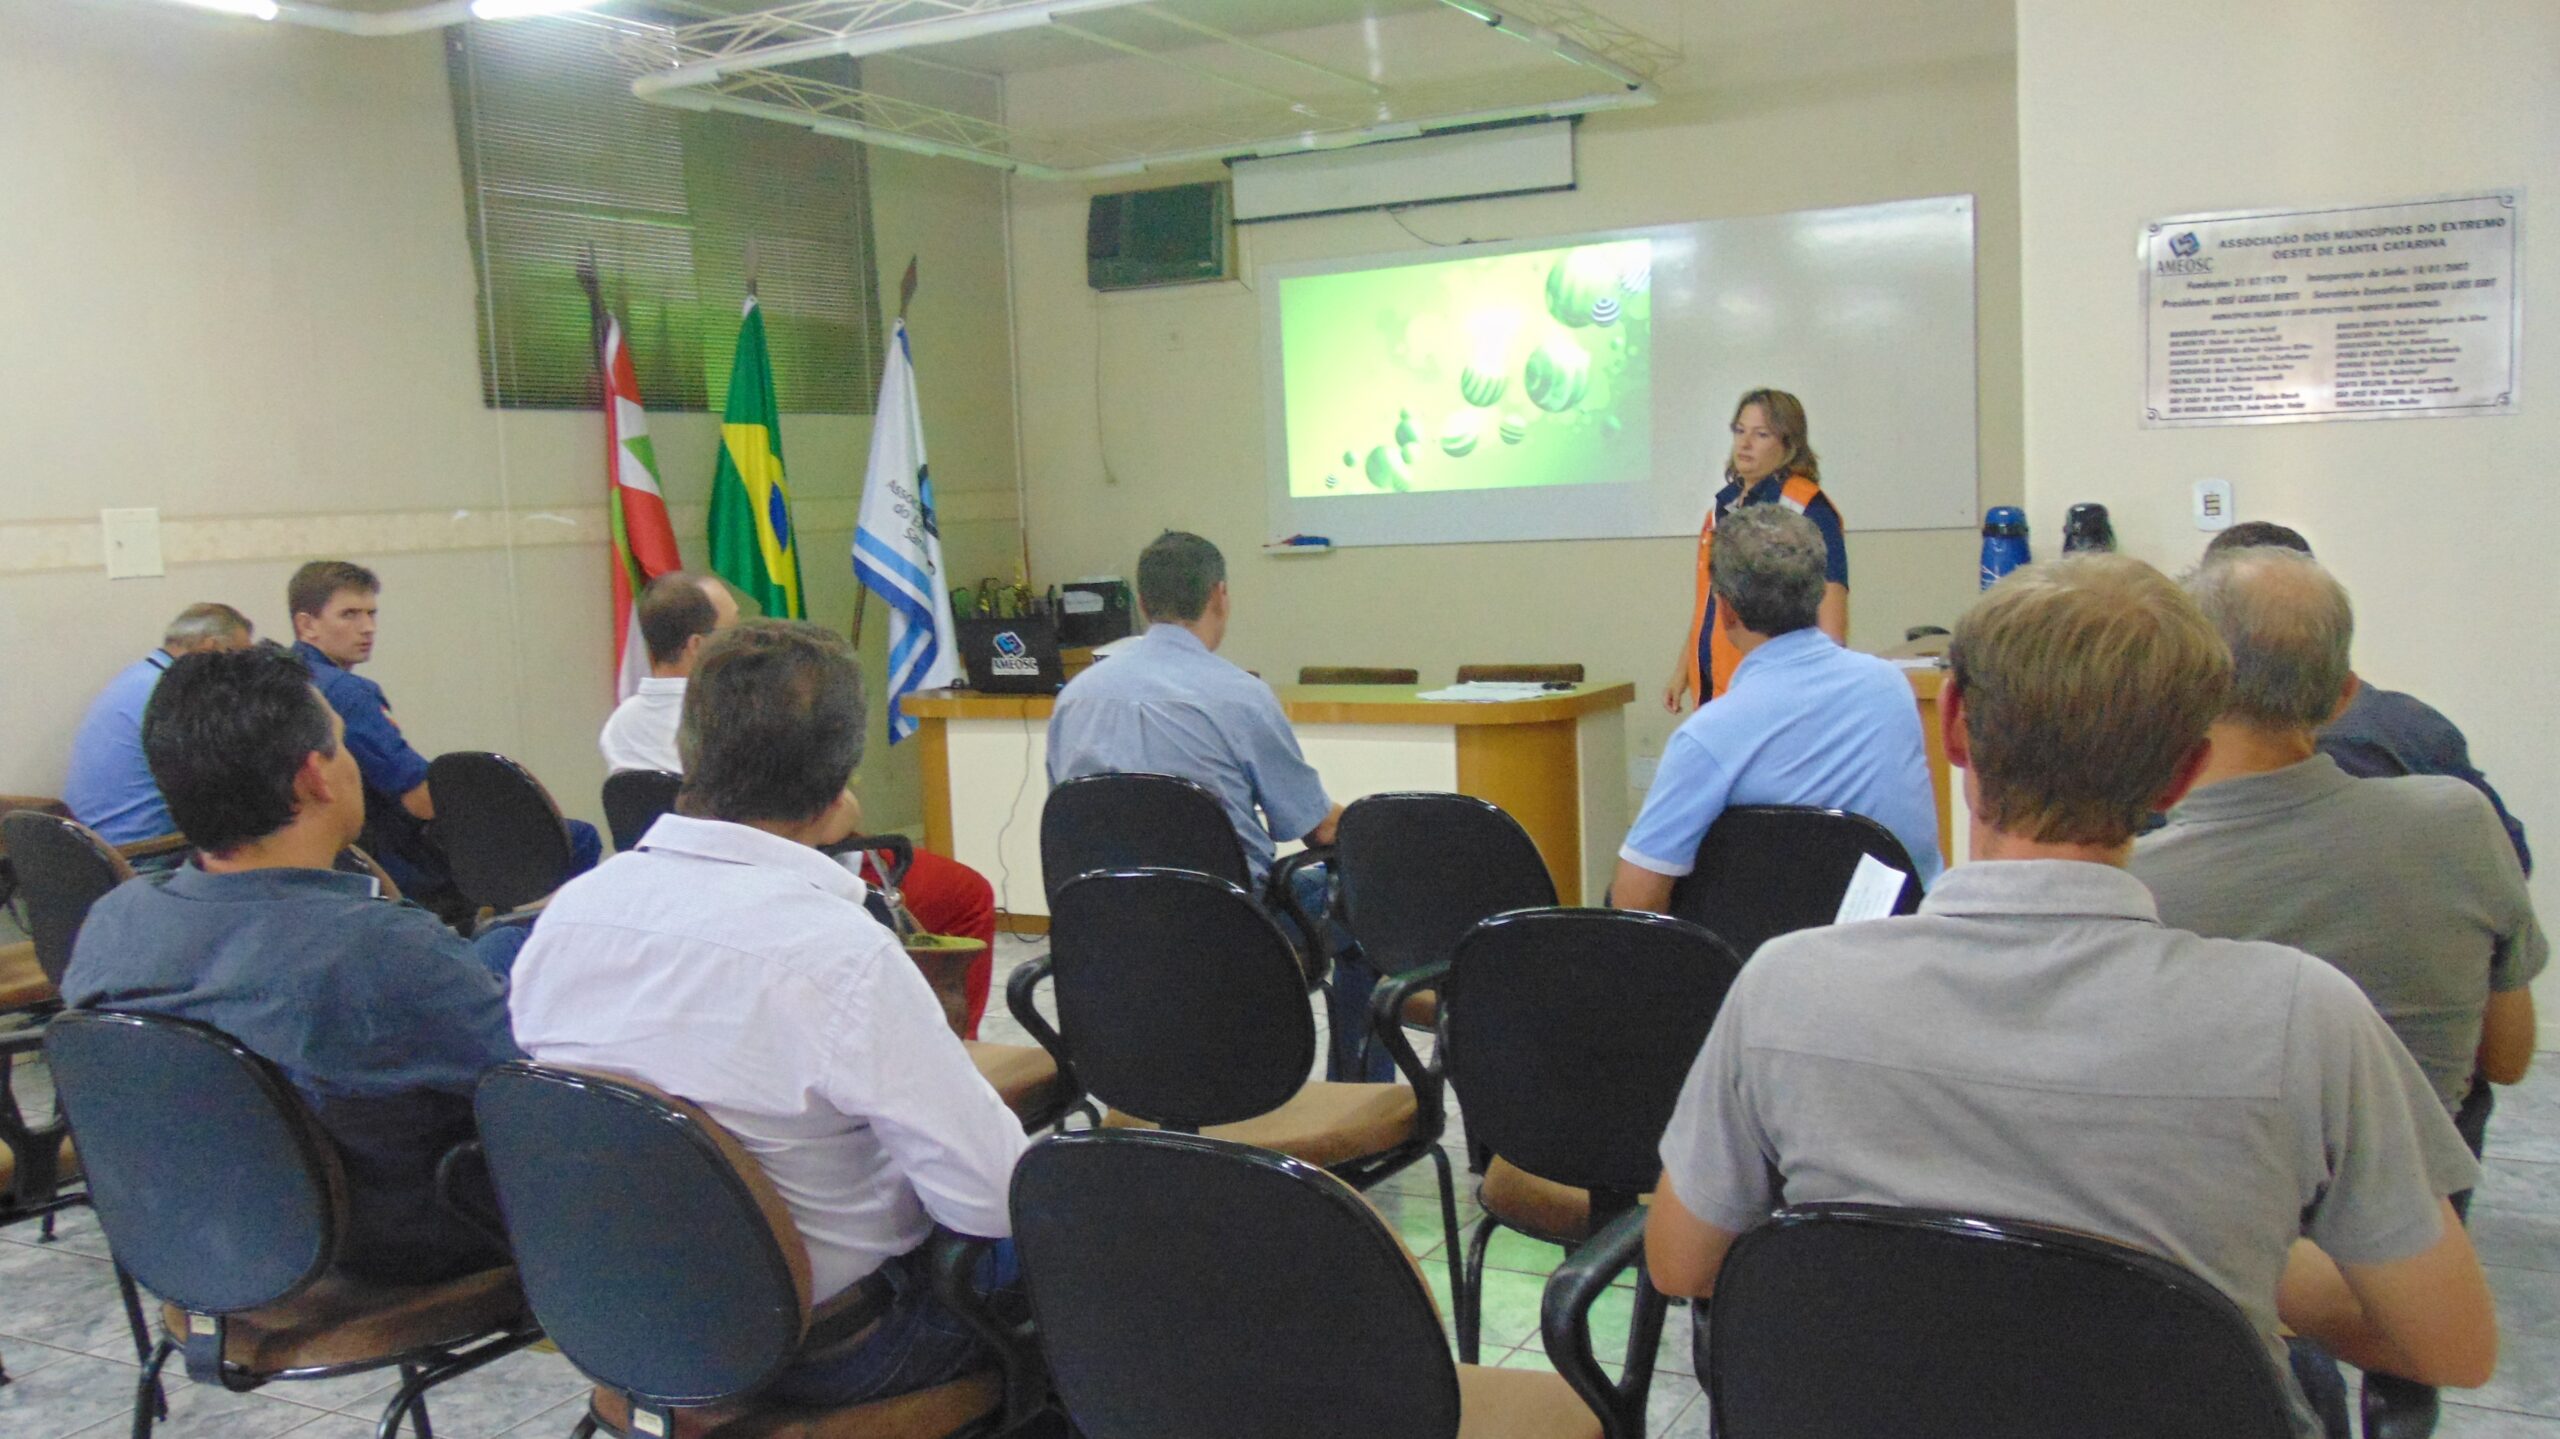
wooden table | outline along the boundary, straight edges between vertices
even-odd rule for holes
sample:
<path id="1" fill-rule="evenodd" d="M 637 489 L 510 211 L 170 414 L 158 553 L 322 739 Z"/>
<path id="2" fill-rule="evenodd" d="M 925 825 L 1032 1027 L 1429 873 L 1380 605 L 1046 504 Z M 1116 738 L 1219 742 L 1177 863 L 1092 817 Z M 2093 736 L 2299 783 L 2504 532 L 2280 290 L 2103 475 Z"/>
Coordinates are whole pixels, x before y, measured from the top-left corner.
<path id="1" fill-rule="evenodd" d="M 1307 757 L 1340 804 L 1373 793 L 1413 790 L 1466 793 L 1497 803 L 1518 820 L 1540 849 L 1564 904 L 1595 900 L 1605 891 L 1628 820 L 1623 710 L 1636 696 L 1631 683 L 1598 683 L 1520 700 L 1481 703 L 1421 700 L 1416 686 L 1275 686 Z M 995 883 L 1004 924 L 1015 930 L 1046 930 L 1046 913 L 1038 850 L 1039 822 L 1047 791 L 1045 733 L 1053 698 L 938 691 L 907 697 L 901 709 L 920 720 L 926 848 L 970 864 Z"/>

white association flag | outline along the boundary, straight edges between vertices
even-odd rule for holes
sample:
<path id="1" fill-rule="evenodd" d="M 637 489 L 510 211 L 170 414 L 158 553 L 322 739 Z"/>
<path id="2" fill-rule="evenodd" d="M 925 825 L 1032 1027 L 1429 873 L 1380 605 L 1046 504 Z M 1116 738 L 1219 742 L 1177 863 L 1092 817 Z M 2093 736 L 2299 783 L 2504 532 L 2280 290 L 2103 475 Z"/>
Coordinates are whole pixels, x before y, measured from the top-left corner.
<path id="1" fill-rule="evenodd" d="M 875 416 L 864 492 L 850 558 L 857 578 L 889 605 L 887 734 L 893 744 L 915 732 L 919 723 L 903 713 L 900 702 L 907 694 L 954 684 L 960 671 L 957 638 L 943 562 L 907 332 L 902 319 L 896 325 Z"/>

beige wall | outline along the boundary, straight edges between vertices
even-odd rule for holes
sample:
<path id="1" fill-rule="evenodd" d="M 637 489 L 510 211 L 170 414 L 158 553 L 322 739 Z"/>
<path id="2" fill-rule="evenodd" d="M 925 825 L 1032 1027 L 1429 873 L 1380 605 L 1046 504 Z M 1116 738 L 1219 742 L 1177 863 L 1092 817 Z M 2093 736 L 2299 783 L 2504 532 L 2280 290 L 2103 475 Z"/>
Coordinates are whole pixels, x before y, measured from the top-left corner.
<path id="1" fill-rule="evenodd" d="M 1168 525 L 1202 532 L 1226 551 L 1239 615 L 1227 653 L 1274 679 L 1314 662 L 1415 664 L 1440 681 L 1465 660 L 1581 660 L 1595 676 L 1636 680 L 1643 697 L 1631 715 L 1631 753 L 1657 755 L 1671 724 L 1658 702 L 1689 617 L 1695 542 L 1673 539 L 1356 548 L 1318 557 L 1266 559 L 1264 395 L 1257 266 L 1421 247 L 1392 217 L 1378 212 L 1240 227 L 1245 269 L 1239 282 L 1102 296 L 1087 288 L 1082 255 L 1088 189 L 1016 182 L 1013 255 L 1022 355 L 1019 375 L 1034 571 L 1042 582 L 1094 572 L 1129 574 L 1140 546 Z M 2019 493 L 2014 86 L 2005 52 L 1877 62 L 1857 73 L 1775 80 L 1735 73 L 1711 94 L 1583 123 L 1578 142 L 1578 188 L 1568 193 L 1419 207 L 1404 222 L 1436 240 L 1540 236 L 1960 192 L 1978 196 L 1980 447 L 1985 503 L 2015 502 Z M 1971 531 L 1856 533 L 1857 493 L 1891 476 L 1842 474 L 1830 481 L 1852 524 L 1853 640 L 1872 647 L 1898 640 L 1908 624 L 1950 621 L 1974 590 L 1976 539 Z M 1114 84 L 1112 67 L 1016 78 L 1009 97 L 1017 121 L 1068 111 Z M 1701 485 L 1721 471 L 1722 453 L 1697 457 Z"/>
<path id="2" fill-rule="evenodd" d="M 2360 601 L 2357 667 L 2373 681 L 2427 698 L 2466 729 L 2477 761 L 2549 850 L 2560 841 L 2560 769 L 2551 740 L 2560 716 L 2560 588 L 2549 555 L 2560 507 L 2548 470 L 2560 443 L 2553 346 L 2560 341 L 2560 213 L 2560 10 L 2543 0 L 2480 0 L 2450 9 L 2360 0 L 2297 0 L 2253 6 L 2174 0 L 2121 11 L 2045 0 L 2020 4 L 2019 87 L 2025 335 L 2027 496 L 2038 533 L 2050 534 L 2071 501 L 2107 502 L 2126 549 L 2168 567 L 2190 564 L 2204 539 L 2189 520 L 2191 482 L 2217 476 L 2234 484 L 2238 514 L 2298 525 Z M 2137 426 L 2143 355 L 2135 251 L 2139 225 L 2148 218 L 2219 209 L 2392 201 L 2494 186 L 2524 189 L 2525 388 L 2517 415 L 2146 431 Z M 2560 888 L 2547 856 L 2536 890 L 2543 915 L 2560 914 Z"/>
<path id="3" fill-rule="evenodd" d="M 221 598 L 284 636 L 283 580 L 301 559 L 328 552 L 373 565 L 385 578 L 383 641 L 373 666 L 419 749 L 498 748 L 527 761 L 570 812 L 596 818 L 601 768 L 593 737 L 611 703 L 599 420 L 589 413 L 494 413 L 480 404 L 470 257 L 439 38 L 362 40 L 203 16 L 158 5 L 0 0 L 0 234 L 9 238 L 0 287 L 0 528 L 0 790 L 54 792 L 80 710 L 103 678 L 142 652 L 185 602 Z M 928 284 L 916 303 L 926 417 L 954 563 L 983 569 L 1017 545 L 999 180 L 975 169 L 878 155 L 873 180 L 884 296 L 910 253 L 922 253 Z M 842 628 L 853 610 L 847 552 L 868 441 L 867 417 L 787 416 L 784 425 L 813 619 Z M 687 556 L 698 558 L 718 425 L 710 415 L 656 414 L 651 429 Z M 106 581 L 98 558 L 94 512 L 109 505 L 161 508 L 171 564 L 166 578 Z M 864 782 L 875 825 L 911 825 L 919 815 L 913 756 L 890 753 L 876 728 Z M 884 623 L 875 613 L 866 646 L 876 678 Z"/>

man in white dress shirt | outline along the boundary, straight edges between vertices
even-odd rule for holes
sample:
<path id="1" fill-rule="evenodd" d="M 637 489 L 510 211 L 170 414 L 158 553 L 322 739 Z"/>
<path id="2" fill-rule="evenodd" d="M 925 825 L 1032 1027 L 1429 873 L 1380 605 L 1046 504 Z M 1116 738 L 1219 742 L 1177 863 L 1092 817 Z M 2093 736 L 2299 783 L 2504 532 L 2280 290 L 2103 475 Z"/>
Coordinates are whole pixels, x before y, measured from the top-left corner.
<path id="1" fill-rule="evenodd" d="M 1009 1238 L 1008 1182 L 1026 1141 L 1016 1118 L 972 1064 L 921 973 L 864 907 L 864 883 L 817 848 L 853 832 L 856 811 L 845 788 L 863 749 L 865 702 L 854 654 L 843 638 L 808 623 L 750 621 L 721 633 L 699 652 L 685 697 L 681 740 L 686 781 L 675 812 L 656 822 L 639 845 L 559 890 L 515 967 L 509 1006 L 518 1043 L 535 1061 L 624 1073 L 700 1105 L 752 1153 L 785 1202 L 810 1252 L 812 1292 L 822 1302 L 857 1284 L 881 1285 L 895 1298 L 882 1321 L 836 1349 L 805 1359 L 776 1382 L 774 1397 L 810 1404 L 853 1403 L 928 1388 L 986 1363 L 973 1337 L 931 1296 L 917 1252 L 937 1224 L 974 1237 Z M 1020 1303 L 1006 1243 L 979 1278 L 1001 1305 Z"/>
<path id="2" fill-rule="evenodd" d="M 687 681 L 702 650 L 715 634 L 737 624 L 740 609 L 726 584 L 715 576 L 693 571 L 676 571 L 657 577 L 644 588 L 636 604 L 639 627 L 650 658 L 650 675 L 614 710 L 600 734 L 600 746 L 608 771 L 653 770 L 682 773 L 677 734 Z"/>
<path id="3" fill-rule="evenodd" d="M 706 644 L 739 621 L 739 610 L 733 592 L 717 575 L 677 570 L 649 582 L 637 602 L 638 620 L 651 657 L 652 674 L 611 714 L 599 742 L 609 773 L 637 769 L 684 773 L 677 737 L 688 680 Z M 917 848 L 899 888 L 908 912 L 928 933 L 975 939 L 987 947 L 964 973 L 965 1037 L 975 1039 L 990 998 L 996 922 L 993 886 L 979 872 L 945 856 Z M 880 878 L 876 859 L 865 858 L 864 878 L 876 885 Z M 847 823 L 858 831 L 862 823 L 858 807 L 849 811 Z"/>

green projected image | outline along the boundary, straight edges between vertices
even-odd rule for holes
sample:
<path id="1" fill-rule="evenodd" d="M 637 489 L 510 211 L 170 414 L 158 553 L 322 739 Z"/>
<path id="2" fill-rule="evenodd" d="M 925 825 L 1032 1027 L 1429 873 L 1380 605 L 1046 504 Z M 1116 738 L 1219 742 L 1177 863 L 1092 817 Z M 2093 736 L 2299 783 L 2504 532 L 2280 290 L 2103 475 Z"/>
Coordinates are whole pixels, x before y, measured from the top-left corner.
<path id="1" fill-rule="evenodd" d="M 1281 280 L 1278 301 L 1289 491 L 1292 498 L 1596 484 L 1644 479 L 1651 470 L 1650 241 L 1632 240 Z"/>

